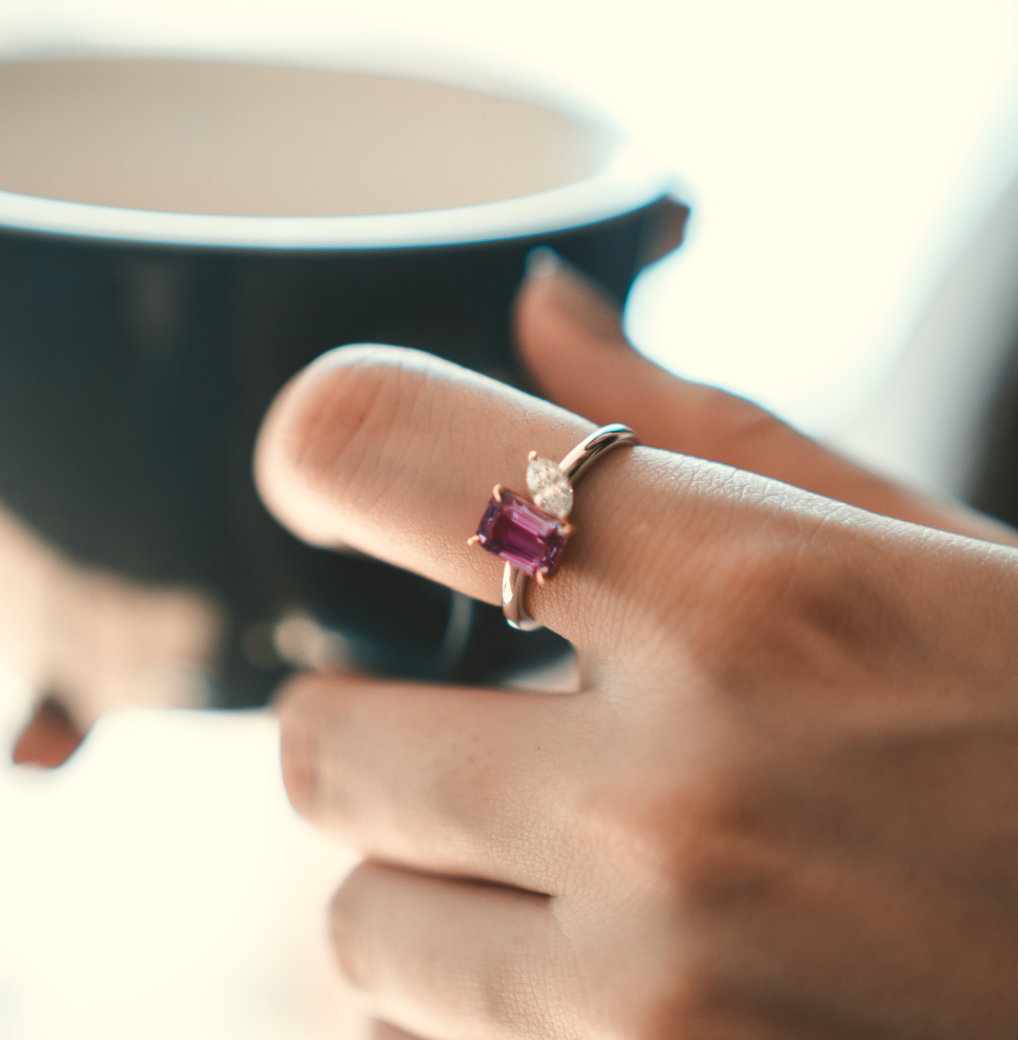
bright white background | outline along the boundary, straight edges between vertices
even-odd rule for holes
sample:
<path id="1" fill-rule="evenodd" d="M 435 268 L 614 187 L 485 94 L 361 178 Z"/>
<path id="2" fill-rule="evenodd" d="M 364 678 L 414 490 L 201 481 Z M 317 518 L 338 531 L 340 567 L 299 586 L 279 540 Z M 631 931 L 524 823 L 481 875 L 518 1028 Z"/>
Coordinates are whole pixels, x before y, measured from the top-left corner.
<path id="1" fill-rule="evenodd" d="M 679 175 L 696 214 L 686 250 L 640 280 L 626 318 L 638 345 L 677 370 L 754 396 L 812 432 L 849 441 L 867 419 L 940 279 L 1015 172 L 1018 155 L 1018 11 L 1004 0 L 615 0 L 518 0 L 510 5 L 468 0 L 377 0 L 367 3 L 92 0 L 0 0 L 0 55 L 30 57 L 99 49 L 253 56 L 390 69 L 583 103 L 630 129 Z M 271 719 L 125 713 L 107 719 L 70 767 L 49 777 L 0 768 L 0 1035 L 15 1040 L 54 1037 L 308 1037 L 324 1035 L 320 1008 L 331 999 L 319 914 L 344 857 L 291 819 L 279 786 Z M 0 686 L 3 726 L 11 733 L 27 704 L 27 692 L 11 677 Z"/>

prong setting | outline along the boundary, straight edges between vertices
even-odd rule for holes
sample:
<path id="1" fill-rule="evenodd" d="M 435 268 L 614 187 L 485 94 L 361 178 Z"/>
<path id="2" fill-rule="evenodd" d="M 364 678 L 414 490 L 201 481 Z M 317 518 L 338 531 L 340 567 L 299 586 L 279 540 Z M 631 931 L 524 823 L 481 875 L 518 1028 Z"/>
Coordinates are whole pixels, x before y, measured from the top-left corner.
<path id="1" fill-rule="evenodd" d="M 586 437 L 558 463 L 538 455 L 537 451 L 528 452 L 527 487 L 532 497 L 528 500 L 497 483 L 475 535 L 468 540 L 469 545 L 479 545 L 505 562 L 502 584 L 502 608 L 507 622 L 514 628 L 529 631 L 542 627 L 527 612 L 524 604 L 528 575 L 542 587 L 555 571 L 567 541 L 574 529 L 568 518 L 573 505 L 574 485 L 601 455 L 621 445 L 633 446 L 638 442 L 631 429 L 621 423 L 601 427 Z"/>

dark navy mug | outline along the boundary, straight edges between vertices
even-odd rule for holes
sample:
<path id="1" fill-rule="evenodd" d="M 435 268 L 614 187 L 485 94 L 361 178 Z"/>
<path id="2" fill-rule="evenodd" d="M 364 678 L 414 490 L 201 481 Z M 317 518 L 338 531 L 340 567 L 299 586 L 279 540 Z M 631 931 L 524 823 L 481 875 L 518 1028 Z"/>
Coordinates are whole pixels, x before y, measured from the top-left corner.
<path id="1" fill-rule="evenodd" d="M 259 705 L 293 662 L 279 633 L 296 618 L 311 624 L 361 668 L 424 679 L 483 681 L 521 663 L 537 663 L 561 652 L 563 643 L 550 633 L 519 634 L 507 628 L 499 611 L 373 560 L 309 548 L 284 531 L 261 506 L 251 479 L 251 447 L 266 407 L 287 378 L 325 350 L 349 342 L 386 342 L 419 348 L 523 386 L 511 346 L 508 315 L 530 250 L 549 245 L 623 300 L 640 269 L 679 244 L 687 211 L 660 175 L 638 161 L 612 134 L 582 118 L 521 101 L 430 83 L 351 73 L 223 63 L 81 60 L 0 63 L 0 501 L 72 559 L 149 583 L 193 587 L 218 603 L 226 619 L 213 700 L 220 705 Z"/>

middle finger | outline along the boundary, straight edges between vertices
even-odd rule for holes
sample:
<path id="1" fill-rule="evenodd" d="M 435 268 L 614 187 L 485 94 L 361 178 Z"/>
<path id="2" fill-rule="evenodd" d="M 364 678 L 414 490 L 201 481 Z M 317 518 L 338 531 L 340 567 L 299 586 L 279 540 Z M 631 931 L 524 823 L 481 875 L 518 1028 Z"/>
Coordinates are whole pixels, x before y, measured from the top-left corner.
<path id="1" fill-rule="evenodd" d="M 576 803 L 574 776 L 589 774 L 592 764 L 602 762 L 608 742 L 595 694 L 530 694 L 517 691 L 423 686 L 309 674 L 292 683 L 281 705 L 283 771 L 289 797 L 299 812 L 345 837 L 366 856 L 441 875 L 479 877 L 552 895 L 562 894 L 580 838 L 576 818 L 586 810 Z"/>

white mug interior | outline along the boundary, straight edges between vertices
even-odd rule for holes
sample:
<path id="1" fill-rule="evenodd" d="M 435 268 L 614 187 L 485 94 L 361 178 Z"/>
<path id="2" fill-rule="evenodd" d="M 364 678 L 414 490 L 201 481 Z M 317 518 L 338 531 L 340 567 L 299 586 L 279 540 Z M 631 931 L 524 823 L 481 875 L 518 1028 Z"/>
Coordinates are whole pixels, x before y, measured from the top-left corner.
<path id="1" fill-rule="evenodd" d="M 443 85 L 355 73 L 243 64 L 145 60 L 6 62 L 0 68 L 0 191 L 73 203 L 168 213 L 253 217 L 337 217 L 422 212 L 470 206 L 533 195 L 588 179 L 604 167 L 614 149 L 612 135 L 600 126 L 537 105 Z"/>

